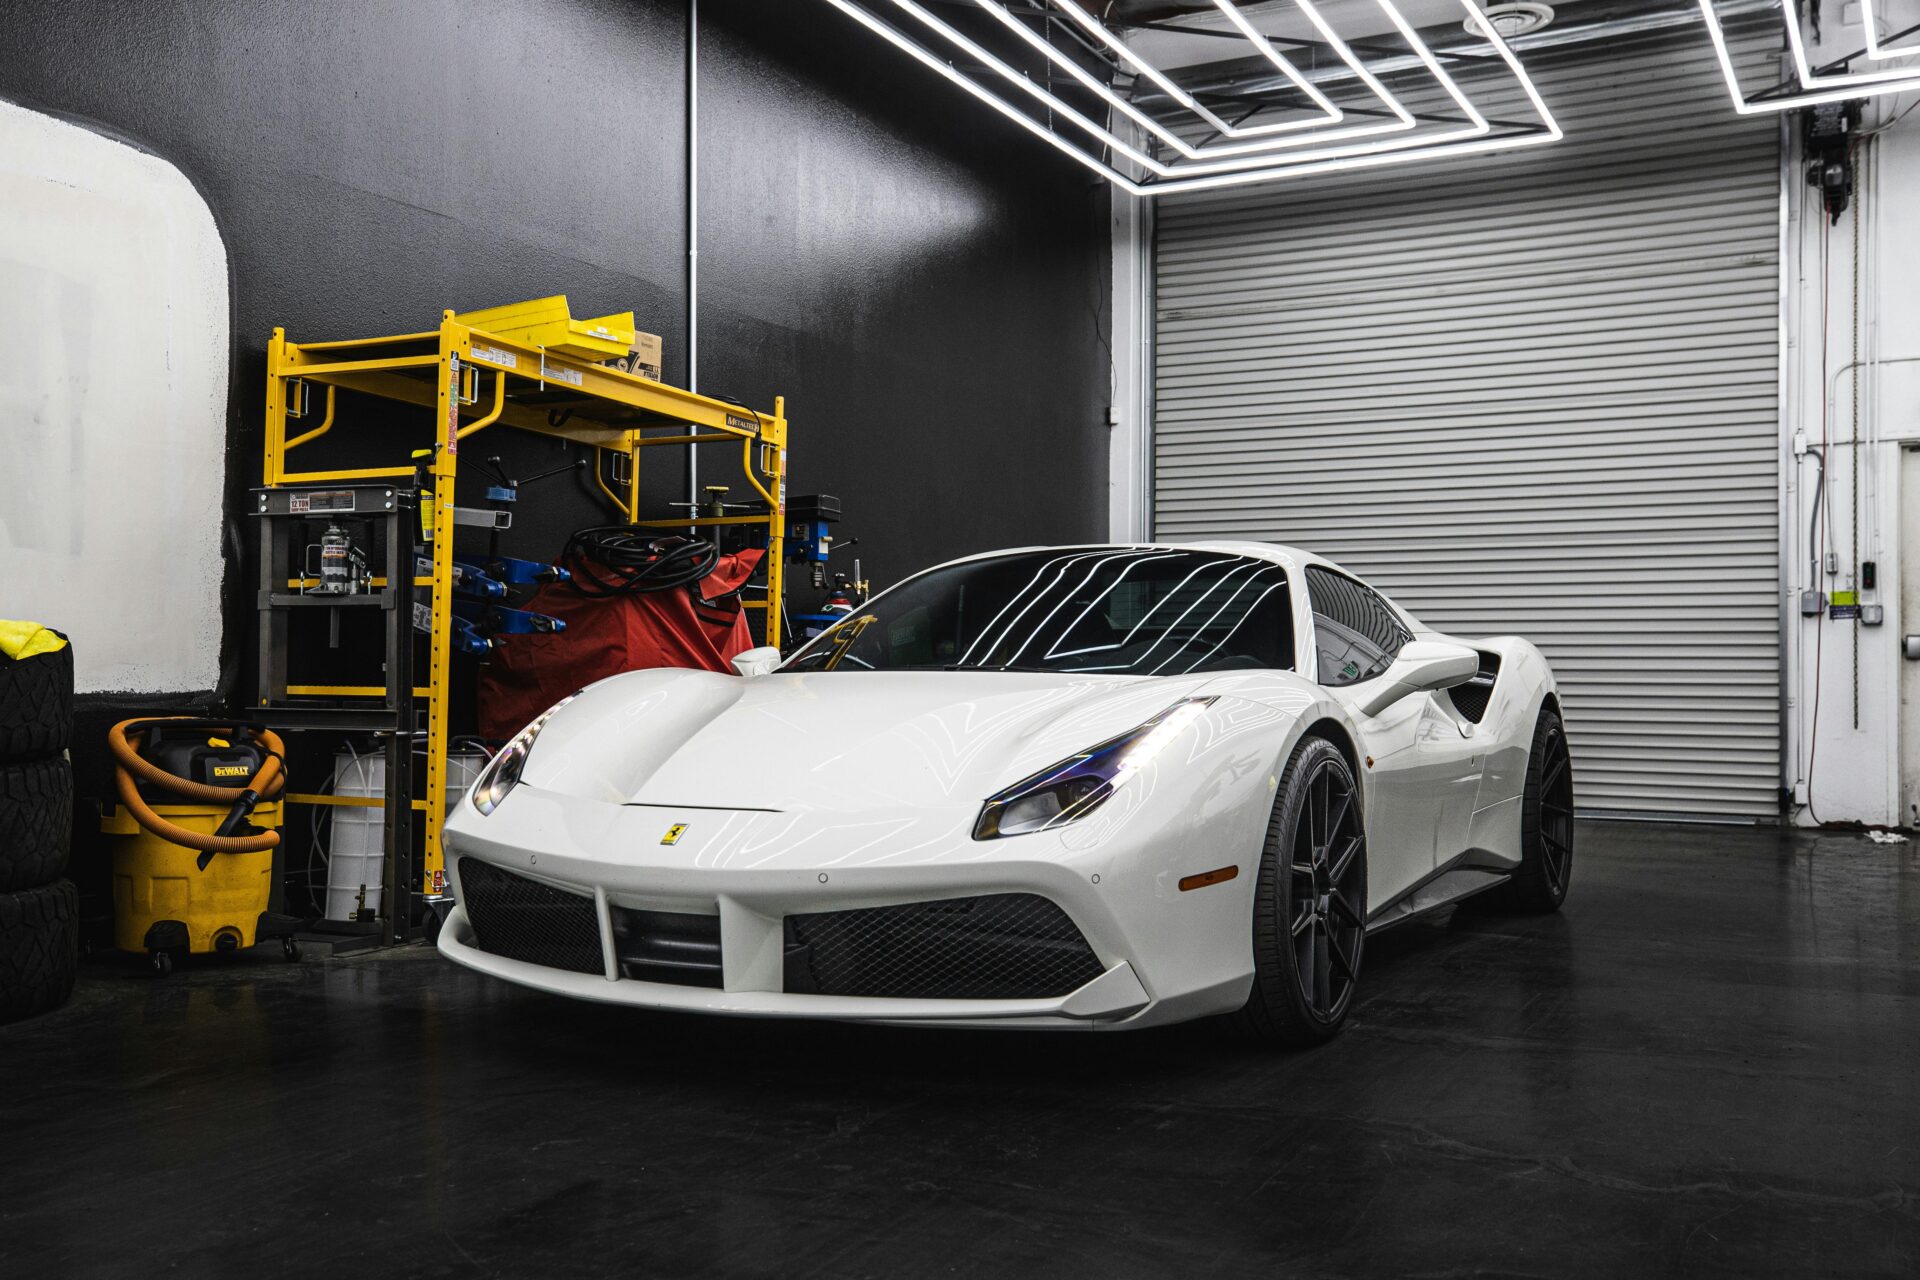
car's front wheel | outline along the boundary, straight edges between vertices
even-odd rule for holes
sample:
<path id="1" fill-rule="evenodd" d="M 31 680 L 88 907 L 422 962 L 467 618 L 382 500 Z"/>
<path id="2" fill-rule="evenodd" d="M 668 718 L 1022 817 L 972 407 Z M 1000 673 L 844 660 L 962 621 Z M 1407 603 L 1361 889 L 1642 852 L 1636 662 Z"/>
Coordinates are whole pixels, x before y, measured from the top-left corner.
<path id="1" fill-rule="evenodd" d="M 1231 1020 L 1240 1033 L 1264 1044 L 1302 1045 L 1321 1043 L 1336 1034 L 1347 1016 L 1359 974 L 1365 934 L 1366 884 L 1366 839 L 1359 789 L 1344 755 L 1328 740 L 1311 736 L 1300 743 L 1281 778 L 1260 861 L 1252 921 L 1254 980 L 1246 1005 Z"/>

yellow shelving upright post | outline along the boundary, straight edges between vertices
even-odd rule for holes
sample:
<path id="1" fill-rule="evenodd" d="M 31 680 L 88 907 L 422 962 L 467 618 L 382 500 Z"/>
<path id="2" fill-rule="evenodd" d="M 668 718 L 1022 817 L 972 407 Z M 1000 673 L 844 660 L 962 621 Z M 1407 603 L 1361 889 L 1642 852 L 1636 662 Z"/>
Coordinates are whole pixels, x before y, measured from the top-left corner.
<path id="1" fill-rule="evenodd" d="M 445 792 L 450 729 L 448 692 L 452 630 L 454 625 L 452 591 L 453 539 L 462 372 L 458 347 L 468 331 L 455 323 L 451 309 L 442 313 L 437 374 L 437 421 L 443 426 L 432 452 L 431 474 L 433 478 L 429 656 L 426 794 L 422 873 L 422 892 L 433 896 L 445 892 L 446 883 L 443 842 L 444 806 L 436 802 Z"/>

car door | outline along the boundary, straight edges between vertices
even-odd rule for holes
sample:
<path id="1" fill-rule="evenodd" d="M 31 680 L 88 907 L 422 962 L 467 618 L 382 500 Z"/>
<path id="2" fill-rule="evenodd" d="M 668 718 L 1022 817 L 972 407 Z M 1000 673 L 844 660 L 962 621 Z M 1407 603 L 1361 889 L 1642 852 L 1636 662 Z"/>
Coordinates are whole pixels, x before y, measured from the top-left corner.
<path id="1" fill-rule="evenodd" d="M 1446 694 L 1419 693 L 1399 700 L 1370 718 L 1356 710 L 1362 694 L 1384 672 L 1412 635 L 1395 610 L 1376 592 L 1356 580 L 1318 566 L 1309 566 L 1305 573 L 1311 607 L 1316 679 L 1354 712 L 1371 781 L 1372 803 L 1366 815 L 1368 841 L 1369 911 L 1404 894 L 1465 848 L 1485 757 L 1459 718 L 1436 700 Z"/>

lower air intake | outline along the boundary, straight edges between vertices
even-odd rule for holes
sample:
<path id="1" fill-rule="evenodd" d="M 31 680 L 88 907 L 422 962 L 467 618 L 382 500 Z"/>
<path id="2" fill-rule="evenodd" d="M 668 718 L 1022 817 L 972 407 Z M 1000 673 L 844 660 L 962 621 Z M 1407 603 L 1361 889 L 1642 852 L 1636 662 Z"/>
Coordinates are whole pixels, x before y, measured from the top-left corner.
<path id="1" fill-rule="evenodd" d="M 722 951 L 718 916 L 613 908 L 610 912 L 616 962 L 622 976 L 629 979 L 719 989 L 723 987 Z"/>
<path id="2" fill-rule="evenodd" d="M 594 902 L 591 897 L 554 888 L 468 856 L 459 860 L 460 897 L 480 950 L 504 958 L 573 972 L 605 975 L 605 965 Z"/>
<path id="3" fill-rule="evenodd" d="M 867 909 L 787 916 L 786 991 L 829 995 L 937 999 L 1032 999 L 1064 996 L 1103 973 L 1103 967 L 1065 911 L 1047 899 L 1033 894 L 998 894 Z"/>

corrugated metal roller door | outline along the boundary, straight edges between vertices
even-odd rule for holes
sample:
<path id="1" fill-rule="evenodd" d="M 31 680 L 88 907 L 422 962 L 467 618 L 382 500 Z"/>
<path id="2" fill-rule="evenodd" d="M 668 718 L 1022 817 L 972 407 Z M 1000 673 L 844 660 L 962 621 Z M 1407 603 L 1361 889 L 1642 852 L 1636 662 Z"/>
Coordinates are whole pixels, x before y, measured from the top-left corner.
<path id="1" fill-rule="evenodd" d="M 1379 585 L 1432 626 L 1466 636 L 1518 632 L 1543 646 L 1563 685 L 1582 808 L 1763 817 L 1778 812 L 1777 380 L 1778 123 L 1733 113 L 1703 33 L 1683 30 L 1649 42 L 1527 58 L 1569 136 L 1561 143 L 1496 159 L 1434 164 L 1161 202 L 1158 210 L 1154 508 L 1159 537 L 1235 536 L 1293 543 L 1330 555 Z M 1742 61 L 1772 66 L 1763 42 L 1742 41 Z"/>

